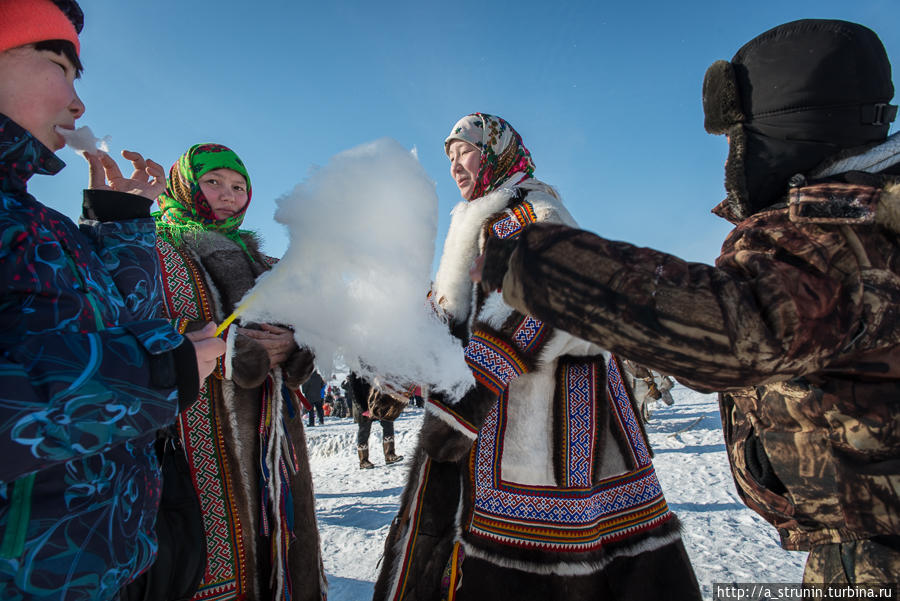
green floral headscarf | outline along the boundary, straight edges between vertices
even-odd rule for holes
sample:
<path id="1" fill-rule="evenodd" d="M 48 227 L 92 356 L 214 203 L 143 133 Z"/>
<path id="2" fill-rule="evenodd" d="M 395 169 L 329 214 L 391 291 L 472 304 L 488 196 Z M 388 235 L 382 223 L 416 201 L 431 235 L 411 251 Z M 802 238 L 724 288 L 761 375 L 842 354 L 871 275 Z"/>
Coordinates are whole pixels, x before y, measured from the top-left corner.
<path id="1" fill-rule="evenodd" d="M 481 151 L 481 159 L 472 198 L 478 198 L 492 191 L 516 173 L 523 173 L 520 181 L 532 176 L 535 169 L 534 163 L 528 150 L 524 145 L 521 137 L 512 126 L 500 117 L 482 113 L 474 113 L 461 118 L 453 127 L 450 134 L 445 140 L 445 153 L 451 141 L 458 139 L 470 143 Z"/>
<path id="2" fill-rule="evenodd" d="M 194 145 L 177 160 L 170 169 L 166 190 L 156 199 L 160 211 L 154 214 L 157 221 L 158 231 L 171 239 L 179 240 L 184 232 L 201 229 L 217 231 L 239 242 L 240 228 L 252 195 L 252 190 L 249 175 L 242 161 L 231 149 L 219 144 L 208 143 Z M 212 210 L 200 187 L 199 180 L 207 172 L 222 168 L 232 170 L 242 175 L 246 179 L 248 200 L 243 209 L 231 216 L 224 219 L 217 219 Z"/>

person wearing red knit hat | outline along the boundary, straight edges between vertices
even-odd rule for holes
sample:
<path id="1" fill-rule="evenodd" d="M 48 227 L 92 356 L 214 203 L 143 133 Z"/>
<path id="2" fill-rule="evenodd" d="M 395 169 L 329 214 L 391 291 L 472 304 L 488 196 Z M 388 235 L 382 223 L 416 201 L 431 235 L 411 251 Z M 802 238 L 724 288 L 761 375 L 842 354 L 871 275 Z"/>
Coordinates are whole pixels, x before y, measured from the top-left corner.
<path id="1" fill-rule="evenodd" d="M 162 167 L 136 153 L 123 152 L 136 168 L 132 177 L 123 177 L 113 159 L 101 151 L 87 155 L 92 189 L 85 190 L 80 225 L 44 205 L 28 193 L 27 184 L 32 174 L 53 175 L 66 166 L 54 153 L 65 144 L 59 129 L 71 129 L 86 110 L 73 85 L 81 72 L 79 35 L 84 17 L 75 0 L 0 0 L 0 455 L 0 598 L 21 600 L 118 599 L 120 588 L 153 563 L 157 546 L 155 524 L 162 486 L 155 446 L 156 434 L 197 398 L 200 382 L 212 371 L 226 344 L 213 336 L 213 323 L 200 333 L 184 337 L 166 320 L 156 318 L 162 302 L 151 203 L 166 185 Z"/>

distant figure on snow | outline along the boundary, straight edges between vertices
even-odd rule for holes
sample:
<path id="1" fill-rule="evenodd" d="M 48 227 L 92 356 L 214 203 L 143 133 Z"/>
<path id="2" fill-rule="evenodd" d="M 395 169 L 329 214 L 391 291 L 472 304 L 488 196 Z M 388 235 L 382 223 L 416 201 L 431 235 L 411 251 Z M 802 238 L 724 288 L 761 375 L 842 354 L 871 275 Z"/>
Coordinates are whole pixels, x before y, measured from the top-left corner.
<path id="1" fill-rule="evenodd" d="M 395 435 L 393 418 L 379 419 L 370 413 L 370 400 L 382 394 L 376 388 L 355 373 L 351 373 L 348 377 L 349 385 L 347 391 L 348 395 L 352 395 L 352 402 L 356 404 L 358 413 L 357 446 L 360 469 L 371 469 L 375 466 L 369 459 L 369 448 L 368 441 L 370 434 L 372 421 L 377 419 L 381 425 L 382 431 L 382 442 L 385 464 L 389 465 L 402 461 L 403 457 L 396 454 L 395 449 Z"/>

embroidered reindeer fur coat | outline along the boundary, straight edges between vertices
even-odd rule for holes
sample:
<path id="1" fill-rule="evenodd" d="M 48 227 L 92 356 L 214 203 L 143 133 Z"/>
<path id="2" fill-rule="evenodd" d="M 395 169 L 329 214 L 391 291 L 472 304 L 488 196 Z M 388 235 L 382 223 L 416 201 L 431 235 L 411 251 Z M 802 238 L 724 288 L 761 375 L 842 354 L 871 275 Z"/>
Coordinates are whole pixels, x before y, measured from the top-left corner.
<path id="1" fill-rule="evenodd" d="M 303 427 L 296 399 L 288 390 L 295 390 L 313 371 L 312 355 L 305 349 L 296 349 L 280 367 L 271 368 L 266 350 L 252 338 L 238 334 L 233 325 L 227 331 L 228 350 L 213 375 L 206 380 L 197 403 L 181 416 L 178 424 L 203 511 L 207 550 L 206 575 L 193 599 L 224 598 L 269 599 L 280 589 L 289 591 L 291 600 L 322 600 L 326 588 L 315 516 L 311 476 Z M 183 331 L 200 327 L 209 320 L 221 324 L 272 261 L 261 253 L 253 236 L 241 234 L 246 250 L 222 234 L 204 230 L 184 235 L 183 244 L 173 245 L 161 237 L 158 244 L 168 296 L 169 315 Z M 279 491 L 261 486 L 261 455 L 269 453 L 266 439 L 275 436 L 273 425 L 283 423 L 277 435 L 284 437 L 282 470 Z M 270 508 L 277 493 L 293 508 L 279 517 Z M 272 547 L 280 547 L 281 561 L 272 557 Z M 191 299 L 178 301 L 187 288 L 193 295 Z M 268 428 L 267 436 L 259 433 Z"/>
<path id="2" fill-rule="evenodd" d="M 649 446 L 622 380 L 619 362 L 599 347 L 511 309 L 497 292 L 485 296 L 469 279 L 468 268 L 489 237 L 514 237 L 530 222 L 575 223 L 552 188 L 532 178 L 511 187 L 510 182 L 484 197 L 458 204 L 454 211 L 430 300 L 461 340 L 478 385 L 456 403 L 433 397 L 426 404 L 426 416 L 398 515 L 391 527 L 374 597 L 377 601 L 451 599 L 469 561 L 482 561 L 545 578 L 586 578 L 602 572 L 617 559 L 678 547 L 684 562 L 666 569 L 684 570 L 696 584 L 681 543 L 677 519 L 668 508 L 652 466 Z M 700 594 L 689 591 L 660 591 L 652 598 L 694 599 Z M 592 591 L 573 586 L 566 591 L 569 599 L 588 598 Z M 533 590 L 533 598 L 548 598 L 543 590 Z"/>

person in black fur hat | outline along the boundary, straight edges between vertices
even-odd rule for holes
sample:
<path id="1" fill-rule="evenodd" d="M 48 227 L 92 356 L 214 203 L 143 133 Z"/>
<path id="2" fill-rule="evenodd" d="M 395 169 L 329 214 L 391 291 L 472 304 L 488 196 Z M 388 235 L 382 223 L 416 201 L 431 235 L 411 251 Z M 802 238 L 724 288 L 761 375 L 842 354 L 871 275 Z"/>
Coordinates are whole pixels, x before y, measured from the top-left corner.
<path id="1" fill-rule="evenodd" d="M 470 274 L 487 290 L 502 289 L 504 300 L 513 307 L 661 372 L 703 391 L 719 391 L 725 442 L 738 491 L 745 503 L 777 527 L 786 550 L 810 550 L 803 581 L 838 585 L 895 582 L 900 569 L 900 267 L 900 135 L 887 136 L 896 113 L 890 63 L 879 37 L 867 27 L 845 21 L 806 19 L 780 25 L 750 41 L 729 61 L 717 61 L 708 69 L 702 89 L 707 131 L 728 136 L 729 145 L 725 182 L 727 198 L 713 211 L 735 224 L 714 266 L 686 262 L 665 253 L 608 240 L 564 225 L 530 225 L 513 244 L 491 240 Z"/>

